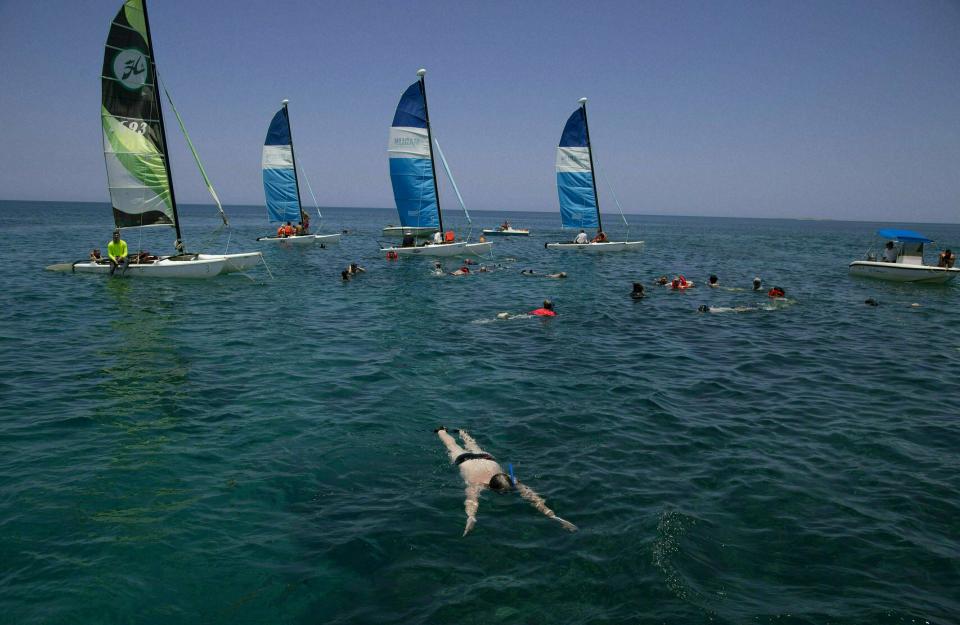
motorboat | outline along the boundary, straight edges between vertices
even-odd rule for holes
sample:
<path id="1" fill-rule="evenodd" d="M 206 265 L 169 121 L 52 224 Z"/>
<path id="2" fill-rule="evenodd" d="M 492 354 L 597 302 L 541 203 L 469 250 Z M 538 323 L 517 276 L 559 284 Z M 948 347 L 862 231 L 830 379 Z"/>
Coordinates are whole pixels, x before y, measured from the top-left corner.
<path id="1" fill-rule="evenodd" d="M 851 262 L 849 266 L 849 273 L 854 276 L 879 279 L 897 282 L 909 282 L 939 284 L 946 283 L 954 279 L 960 272 L 960 268 L 924 265 L 924 245 L 934 241 L 919 233 L 911 230 L 897 229 L 881 229 L 876 234 L 889 241 L 880 253 L 868 252 L 865 259 Z"/>

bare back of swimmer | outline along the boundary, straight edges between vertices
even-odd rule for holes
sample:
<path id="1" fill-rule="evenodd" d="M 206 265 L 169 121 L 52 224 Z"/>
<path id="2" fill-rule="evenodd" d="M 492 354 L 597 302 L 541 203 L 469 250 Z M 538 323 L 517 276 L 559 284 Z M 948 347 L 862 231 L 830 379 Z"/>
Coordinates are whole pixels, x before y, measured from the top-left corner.
<path id="1" fill-rule="evenodd" d="M 577 531 L 577 526 L 559 517 L 548 507 L 543 499 L 532 489 L 507 475 L 492 455 L 483 451 L 472 437 L 465 431 L 459 429 L 459 434 L 465 446 L 460 446 L 444 427 L 439 427 L 436 433 L 447 449 L 451 462 L 458 467 L 465 484 L 465 496 L 464 507 L 467 518 L 463 536 L 467 535 L 476 524 L 476 516 L 479 506 L 479 496 L 483 489 L 488 488 L 498 492 L 507 492 L 515 488 L 525 500 L 529 501 L 536 509 L 549 518 L 558 521 L 567 531 Z"/>

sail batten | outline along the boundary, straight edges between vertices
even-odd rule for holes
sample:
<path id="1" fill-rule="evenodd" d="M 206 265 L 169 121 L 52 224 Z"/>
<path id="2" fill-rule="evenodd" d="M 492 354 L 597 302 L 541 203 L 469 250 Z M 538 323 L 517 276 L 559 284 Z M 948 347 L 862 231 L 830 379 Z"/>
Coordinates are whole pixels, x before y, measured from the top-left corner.
<path id="1" fill-rule="evenodd" d="M 556 161 L 556 174 L 562 226 L 566 228 L 599 228 L 598 210 L 585 110 L 581 105 L 568 118 L 558 147 Z"/>
<path id="2" fill-rule="evenodd" d="M 439 227 L 439 213 L 425 99 L 421 82 L 417 80 L 404 92 L 397 106 L 389 134 L 388 149 L 391 183 L 400 222 L 403 227 Z"/>

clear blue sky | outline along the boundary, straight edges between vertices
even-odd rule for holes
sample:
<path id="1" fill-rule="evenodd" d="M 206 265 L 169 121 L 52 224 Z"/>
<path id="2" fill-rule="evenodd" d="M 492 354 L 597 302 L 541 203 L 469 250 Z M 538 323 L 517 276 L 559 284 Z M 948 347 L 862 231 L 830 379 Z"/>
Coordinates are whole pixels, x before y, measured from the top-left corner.
<path id="1" fill-rule="evenodd" d="M 289 97 L 298 161 L 307 168 L 322 205 L 393 207 L 385 146 L 396 100 L 424 66 L 433 123 L 469 208 L 557 211 L 554 169 L 555 148 L 565 121 L 580 96 L 588 96 L 591 132 L 598 164 L 628 212 L 642 213 L 960 222 L 960 6 L 956 2 L 888 1 L 634 2 L 349 2 L 221 0 L 153 0 L 149 6 L 158 65 L 224 203 L 261 204 L 260 151 L 267 126 L 281 99 Z M 107 200 L 99 121 L 101 58 L 109 23 L 121 3 L 116 0 L 0 2 L 0 199 Z M 209 201 L 176 125 L 169 129 L 178 199 L 189 202 Z M 605 183 L 600 185 L 601 200 L 613 209 Z"/>

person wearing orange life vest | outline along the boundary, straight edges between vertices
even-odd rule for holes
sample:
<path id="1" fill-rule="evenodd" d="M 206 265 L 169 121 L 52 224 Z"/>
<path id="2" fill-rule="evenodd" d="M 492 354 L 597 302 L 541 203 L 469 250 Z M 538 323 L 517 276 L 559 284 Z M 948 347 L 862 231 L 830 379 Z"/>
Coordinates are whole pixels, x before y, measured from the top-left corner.
<path id="1" fill-rule="evenodd" d="M 554 310 L 554 306 L 551 300 L 548 299 L 543 301 L 543 307 L 532 311 L 529 314 L 536 316 L 554 317 L 558 314 Z"/>
<path id="2" fill-rule="evenodd" d="M 285 224 L 280 226 L 277 231 L 277 236 L 281 238 L 292 236 L 295 234 L 295 230 L 290 221 Z"/>
<path id="3" fill-rule="evenodd" d="M 449 230 L 445 232 L 444 237 L 444 243 L 454 243 L 455 241 L 455 235 L 453 231 Z"/>
<path id="4" fill-rule="evenodd" d="M 604 243 L 608 241 L 607 235 L 601 230 L 598 230 L 596 235 L 591 242 L 596 243 Z"/>
<path id="5" fill-rule="evenodd" d="M 778 286 L 775 286 L 768 291 L 768 297 L 775 298 L 785 298 L 785 290 Z"/>

